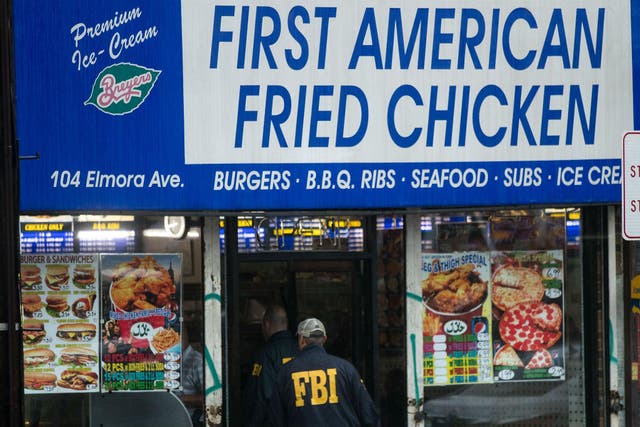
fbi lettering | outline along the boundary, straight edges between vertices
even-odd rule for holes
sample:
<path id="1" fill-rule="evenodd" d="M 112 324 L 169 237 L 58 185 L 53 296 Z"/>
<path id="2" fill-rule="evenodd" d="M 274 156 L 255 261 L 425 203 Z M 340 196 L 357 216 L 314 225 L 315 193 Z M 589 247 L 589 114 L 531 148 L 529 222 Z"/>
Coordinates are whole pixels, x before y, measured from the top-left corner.
<path id="1" fill-rule="evenodd" d="M 296 399 L 295 404 L 296 408 L 305 406 L 305 396 L 308 396 L 308 384 L 310 387 L 310 401 L 311 405 L 316 405 L 333 404 L 338 403 L 338 397 L 336 391 L 336 377 L 337 371 L 334 367 L 326 370 L 316 370 L 296 372 L 292 373 L 291 377 L 294 387 Z"/>

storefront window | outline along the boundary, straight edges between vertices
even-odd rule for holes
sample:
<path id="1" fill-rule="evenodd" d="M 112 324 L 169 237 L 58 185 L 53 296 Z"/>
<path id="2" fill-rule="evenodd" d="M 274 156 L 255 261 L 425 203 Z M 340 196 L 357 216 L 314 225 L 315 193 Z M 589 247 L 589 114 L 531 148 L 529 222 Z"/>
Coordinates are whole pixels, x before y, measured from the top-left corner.
<path id="1" fill-rule="evenodd" d="M 509 211 L 440 212 L 421 215 L 419 220 L 420 290 L 408 292 L 407 275 L 413 273 L 407 259 L 408 232 L 404 216 L 350 217 L 296 217 L 258 216 L 238 217 L 238 252 L 224 255 L 237 257 L 237 331 L 227 325 L 232 344 L 228 349 L 237 369 L 232 386 L 240 390 L 246 374 L 245 358 L 262 342 L 259 325 L 265 306 L 275 303 L 285 305 L 293 325 L 306 316 L 321 314 L 333 334 L 330 351 L 355 362 L 379 403 L 383 426 L 394 426 L 406 419 L 408 374 L 413 376 L 407 353 L 416 349 L 425 399 L 424 410 L 432 425 L 454 425 L 507 423 L 521 425 L 582 425 L 584 421 L 584 369 L 582 308 L 581 217 L 580 209 L 543 209 Z M 177 236 L 166 229 L 163 216 L 65 216 L 61 217 L 22 217 L 22 254 L 72 254 L 93 251 L 113 261 L 127 254 L 157 254 L 158 262 L 173 273 L 173 261 L 162 261 L 162 256 L 179 253 L 183 328 L 192 349 L 202 355 L 204 346 L 201 220 L 186 217 L 186 229 Z M 91 425 L 115 400 L 107 401 L 102 393 L 55 394 L 25 393 L 25 424 Z M 407 349 L 407 324 L 420 315 L 422 347 Z M 134 393 L 138 406 L 160 404 L 156 393 Z M 202 392 L 183 400 L 189 408 L 203 408 Z M 375 219 L 375 239 L 364 236 L 370 220 Z M 224 249 L 224 219 L 220 223 L 221 245 Z M 419 303 L 420 313 L 408 309 Z M 57 374 L 62 369 L 52 364 L 50 368 Z M 376 343 L 373 354 L 368 351 L 370 343 Z M 68 290 L 74 300 L 83 297 Z M 43 264 L 40 280 L 46 280 Z M 41 285 L 45 294 L 54 293 Z M 373 313 L 369 301 L 376 303 Z"/>
<path id="2" fill-rule="evenodd" d="M 434 425 L 498 424 L 527 425 L 583 425 L 584 383 L 581 262 L 579 241 L 580 211 L 572 209 L 549 209 L 424 215 L 422 219 L 421 283 L 423 306 L 423 361 L 425 413 Z"/>
<path id="3" fill-rule="evenodd" d="M 191 418 L 198 421 L 204 405 L 204 386 L 203 359 L 203 296 L 200 218 L 179 218 L 186 226 L 179 234 L 167 227 L 165 217 L 139 216 L 66 215 L 54 216 L 21 217 L 21 299 L 25 376 L 25 425 L 57 425 L 74 426 L 97 425 L 108 420 L 116 426 L 143 413 L 151 414 L 144 423 L 180 425 Z"/>

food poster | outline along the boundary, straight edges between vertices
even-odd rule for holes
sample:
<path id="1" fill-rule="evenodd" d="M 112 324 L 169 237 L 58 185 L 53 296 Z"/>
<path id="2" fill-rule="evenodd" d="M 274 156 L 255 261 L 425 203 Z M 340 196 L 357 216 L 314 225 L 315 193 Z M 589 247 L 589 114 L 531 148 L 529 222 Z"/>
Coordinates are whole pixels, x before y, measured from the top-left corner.
<path id="1" fill-rule="evenodd" d="M 102 391 L 178 390 L 180 386 L 181 368 L 181 302 L 182 254 L 103 254 L 101 258 L 101 274 L 103 307 L 102 344 Z"/>
<path id="2" fill-rule="evenodd" d="M 96 299 L 99 292 L 98 271 L 99 258 L 97 254 L 26 254 L 21 256 L 20 276 L 24 370 L 24 394 L 49 394 L 99 391 L 99 339 L 97 332 L 99 321 L 99 304 Z"/>
<path id="3" fill-rule="evenodd" d="M 455 253 L 422 254 L 422 273 L 424 368 L 425 385 L 471 384 L 492 382 L 491 321 L 491 301 L 488 297 L 490 273 L 490 257 L 488 252 L 459 252 Z"/>
<path id="4" fill-rule="evenodd" d="M 490 294 L 493 305 L 493 319 L 494 381 L 565 380 L 564 348 L 563 331 L 564 327 L 563 302 L 564 278 L 563 250 L 549 250 L 547 251 L 527 251 L 491 252 L 491 269 L 492 273 Z"/>

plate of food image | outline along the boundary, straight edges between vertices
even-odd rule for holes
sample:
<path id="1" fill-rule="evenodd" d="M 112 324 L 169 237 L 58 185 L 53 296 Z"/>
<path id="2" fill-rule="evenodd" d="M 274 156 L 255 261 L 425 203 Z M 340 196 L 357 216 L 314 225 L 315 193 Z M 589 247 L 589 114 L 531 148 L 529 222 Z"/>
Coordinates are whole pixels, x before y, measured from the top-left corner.
<path id="1" fill-rule="evenodd" d="M 179 346 L 181 341 L 180 334 L 171 328 L 160 327 L 153 330 L 149 336 L 149 346 L 154 354 L 163 353 L 179 353 L 180 351 Z"/>
<path id="2" fill-rule="evenodd" d="M 422 281 L 423 300 L 427 310 L 438 316 L 458 318 L 476 314 L 481 311 L 488 294 L 488 283 L 480 278 L 480 274 L 475 268 L 474 264 L 469 263 L 449 270 L 442 270 L 430 273 L 428 277 Z"/>
<path id="3" fill-rule="evenodd" d="M 176 287 L 168 271 L 152 256 L 146 256 L 142 258 L 136 256 L 132 260 L 118 264 L 114 269 L 110 286 L 110 298 L 117 311 L 128 312 L 147 310 L 164 307 L 170 304 L 176 293 Z"/>

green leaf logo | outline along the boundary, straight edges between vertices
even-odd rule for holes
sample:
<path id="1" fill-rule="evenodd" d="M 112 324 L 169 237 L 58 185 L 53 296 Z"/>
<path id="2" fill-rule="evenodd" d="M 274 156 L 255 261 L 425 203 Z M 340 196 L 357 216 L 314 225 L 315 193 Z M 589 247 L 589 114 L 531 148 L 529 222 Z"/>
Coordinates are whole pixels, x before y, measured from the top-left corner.
<path id="1" fill-rule="evenodd" d="M 148 96 L 156 81 L 161 71 L 152 69 L 129 63 L 118 63 L 103 69 L 95 79 L 90 97 L 84 104 L 91 104 L 105 113 L 113 115 L 122 115 L 130 113 L 139 107 Z"/>

